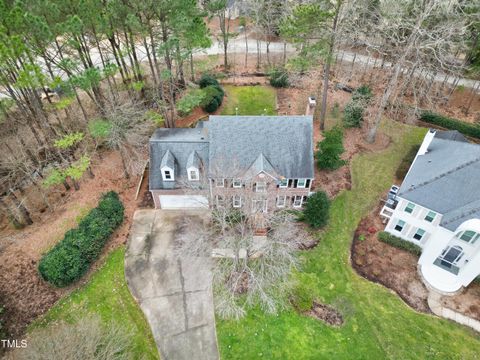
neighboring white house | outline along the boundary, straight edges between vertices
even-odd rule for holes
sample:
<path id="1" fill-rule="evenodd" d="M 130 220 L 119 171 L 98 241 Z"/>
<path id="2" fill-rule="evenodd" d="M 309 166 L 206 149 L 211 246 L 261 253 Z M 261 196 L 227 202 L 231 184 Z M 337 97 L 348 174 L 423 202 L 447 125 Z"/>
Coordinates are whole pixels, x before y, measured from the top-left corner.
<path id="1" fill-rule="evenodd" d="M 480 145 L 469 143 L 465 137 L 456 131 L 440 131 L 430 130 L 426 135 L 420 148 L 398 192 L 395 203 L 383 207 L 381 215 L 388 219 L 385 231 L 422 247 L 422 254 L 419 260 L 419 270 L 426 284 L 444 294 L 452 294 L 469 285 L 480 273 Z"/>

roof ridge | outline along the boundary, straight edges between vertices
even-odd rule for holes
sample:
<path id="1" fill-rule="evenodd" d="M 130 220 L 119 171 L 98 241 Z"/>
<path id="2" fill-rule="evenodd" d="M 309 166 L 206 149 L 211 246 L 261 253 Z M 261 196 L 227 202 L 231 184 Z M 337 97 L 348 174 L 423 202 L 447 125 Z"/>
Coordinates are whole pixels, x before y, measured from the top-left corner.
<path id="1" fill-rule="evenodd" d="M 425 186 L 442 178 L 459 170 L 471 165 L 476 162 L 480 161 L 480 156 L 469 161 L 457 166 L 454 168 L 444 172 L 434 177 L 419 184 L 415 185 L 411 185 L 408 189 L 403 192 L 403 194 L 408 193 L 421 187 Z"/>

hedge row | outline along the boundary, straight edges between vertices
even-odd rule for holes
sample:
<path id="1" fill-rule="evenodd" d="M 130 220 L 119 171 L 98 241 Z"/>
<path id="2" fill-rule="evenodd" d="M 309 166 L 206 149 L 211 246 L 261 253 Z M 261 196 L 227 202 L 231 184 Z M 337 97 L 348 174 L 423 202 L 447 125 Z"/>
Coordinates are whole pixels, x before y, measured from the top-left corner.
<path id="1" fill-rule="evenodd" d="M 462 121 L 447 117 L 429 111 L 425 111 L 421 113 L 420 118 L 422 121 L 436 125 L 442 127 L 453 130 L 457 130 L 465 135 L 470 136 L 477 138 L 480 138 L 480 126 L 475 125 L 467 123 Z"/>
<path id="2" fill-rule="evenodd" d="M 119 198 L 117 193 L 112 191 L 103 195 L 97 207 L 91 210 L 80 222 L 77 228 L 70 230 L 65 234 L 64 239 L 55 246 L 46 254 L 41 259 L 39 265 L 39 271 L 42 277 L 47 281 L 58 287 L 64 287 L 76 281 L 82 277 L 91 265 L 99 256 L 106 242 L 117 227 L 122 223 L 124 215 L 124 208 L 122 203 Z"/>
<path id="3" fill-rule="evenodd" d="M 378 239 L 383 242 L 393 246 L 400 249 L 405 250 L 415 255 L 420 256 L 422 251 L 422 249 L 418 246 L 408 241 L 406 241 L 387 232 L 383 231 L 378 234 Z"/>

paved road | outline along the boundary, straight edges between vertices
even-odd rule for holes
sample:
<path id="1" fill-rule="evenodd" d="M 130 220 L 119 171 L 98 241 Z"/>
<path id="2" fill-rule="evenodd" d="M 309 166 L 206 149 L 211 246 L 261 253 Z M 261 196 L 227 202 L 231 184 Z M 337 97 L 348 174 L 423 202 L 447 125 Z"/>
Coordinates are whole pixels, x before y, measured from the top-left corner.
<path id="1" fill-rule="evenodd" d="M 210 271 L 206 260 L 180 259 L 173 254 L 173 244 L 179 221 L 185 216 L 193 216 L 199 219 L 205 212 L 198 211 L 137 210 L 135 214 L 125 258 L 125 274 L 130 291 L 137 300 L 149 323 L 162 360 L 213 360 L 220 359 L 217 346 Z"/>

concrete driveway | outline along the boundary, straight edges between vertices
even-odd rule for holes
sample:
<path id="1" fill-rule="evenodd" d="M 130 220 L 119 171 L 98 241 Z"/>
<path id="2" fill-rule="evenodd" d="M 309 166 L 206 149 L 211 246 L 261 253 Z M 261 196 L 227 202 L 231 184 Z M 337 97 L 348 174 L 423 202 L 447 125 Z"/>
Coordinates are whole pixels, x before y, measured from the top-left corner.
<path id="1" fill-rule="evenodd" d="M 216 337 L 209 259 L 177 258 L 173 252 L 173 242 L 180 222 L 186 215 L 200 219 L 205 213 L 205 211 L 139 210 L 135 212 L 125 258 L 125 275 L 131 293 L 137 300 L 149 323 L 162 360 L 219 359 Z"/>

